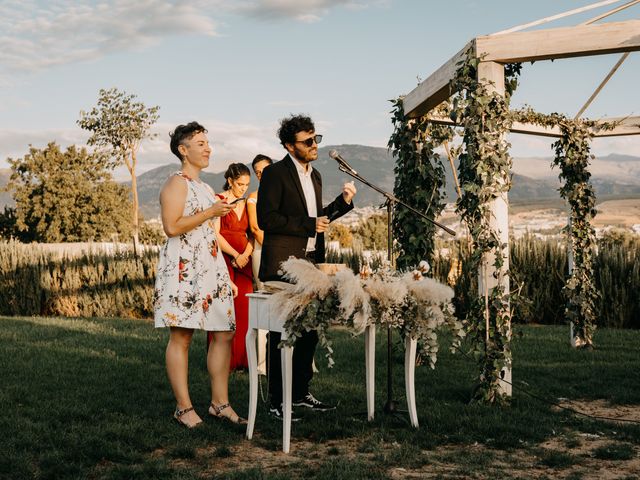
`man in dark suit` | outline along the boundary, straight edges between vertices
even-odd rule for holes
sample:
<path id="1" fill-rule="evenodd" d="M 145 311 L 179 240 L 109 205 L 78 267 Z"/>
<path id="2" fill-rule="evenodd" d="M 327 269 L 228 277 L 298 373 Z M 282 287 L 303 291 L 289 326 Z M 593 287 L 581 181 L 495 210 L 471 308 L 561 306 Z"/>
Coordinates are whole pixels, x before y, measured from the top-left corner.
<path id="1" fill-rule="evenodd" d="M 308 260 L 314 263 L 323 263 L 325 254 L 324 235 L 330 221 L 342 216 L 353 208 L 352 200 L 357 190 L 351 181 L 344 184 L 342 194 L 326 207 L 322 207 L 322 180 L 319 172 L 310 165 L 318 156 L 318 145 L 323 137 L 315 134 L 315 126 L 309 117 L 297 115 L 282 120 L 278 135 L 281 143 L 288 153 L 282 160 L 264 169 L 258 192 L 257 214 L 259 227 L 264 231 L 264 238 L 259 276 L 261 281 L 282 280 L 280 264 L 291 256 Z M 299 337 L 294 345 L 292 391 L 293 405 L 320 411 L 330 410 L 335 408 L 316 399 L 309 391 L 309 384 L 313 375 L 312 364 L 318 337 L 314 330 Z M 281 335 L 273 332 L 269 334 L 269 390 L 271 397 L 271 414 L 282 419 L 282 386 L 279 344 Z"/>

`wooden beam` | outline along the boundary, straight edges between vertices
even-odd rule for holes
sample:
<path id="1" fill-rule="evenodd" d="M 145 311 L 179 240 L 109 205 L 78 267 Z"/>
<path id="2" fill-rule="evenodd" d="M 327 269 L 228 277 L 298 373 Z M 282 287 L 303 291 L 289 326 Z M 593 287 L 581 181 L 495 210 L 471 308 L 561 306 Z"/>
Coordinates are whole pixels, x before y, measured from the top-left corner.
<path id="1" fill-rule="evenodd" d="M 485 61 L 492 61 L 502 63 L 522 62 L 597 55 L 640 51 L 640 20 L 630 20 L 628 21 L 540 30 L 529 32 L 518 32 L 492 36 L 493 35 L 476 37 L 476 52 Z"/>
<path id="2" fill-rule="evenodd" d="M 531 22 L 513 27 L 509 29 L 497 32 L 490 35 L 501 35 L 523 30 L 536 26 L 554 21 L 562 18 L 580 13 L 606 5 L 608 5 L 620 2 L 622 0 L 605 0 L 600 2 L 578 8 Z"/>
<path id="3" fill-rule="evenodd" d="M 618 61 L 613 67 L 586 102 L 573 118 L 575 119 L 581 117 L 584 112 L 590 105 L 604 87 L 622 64 L 627 58 L 630 54 L 629 52 L 625 52 Z"/>
<path id="4" fill-rule="evenodd" d="M 426 79 L 420 83 L 417 87 L 404 97 L 403 104 L 405 115 L 411 118 L 415 118 L 425 114 L 450 97 L 450 82 L 454 77 L 457 67 L 457 63 L 464 59 L 466 51 L 470 48 L 474 48 L 475 42 L 472 40 L 461 50 Z"/>
<path id="5" fill-rule="evenodd" d="M 405 114 L 410 118 L 415 118 L 426 114 L 435 107 L 450 97 L 450 82 L 454 78 L 457 64 L 463 59 L 466 51 L 470 48 L 478 55 L 486 54 L 482 60 L 505 63 L 564 58 L 636 51 L 640 51 L 640 20 L 630 20 L 623 22 L 616 22 L 594 25 L 584 25 L 562 28 L 484 36 L 473 39 L 461 50 L 413 90 L 404 97 L 403 104 Z"/>
<path id="6" fill-rule="evenodd" d="M 602 130 L 594 129 L 594 137 L 601 137 L 625 136 L 634 135 L 640 135 L 640 116 L 636 116 L 632 117 L 608 118 L 601 121 L 612 122 L 621 122 L 612 130 Z"/>
<path id="7" fill-rule="evenodd" d="M 586 25 L 594 23 L 600 20 L 616 13 L 632 6 L 640 2 L 640 0 L 632 0 L 632 1 L 599 15 L 584 22 L 579 25 Z"/>
<path id="8" fill-rule="evenodd" d="M 610 123 L 619 121 L 621 123 L 612 130 L 602 130 L 594 129 L 594 138 L 605 137 L 636 135 L 640 135 L 640 117 L 624 117 L 603 119 L 602 121 Z M 533 124 L 518 122 L 514 122 L 510 131 L 514 133 L 556 138 L 561 136 L 559 127 L 548 128 Z M 455 125 L 451 119 L 447 117 L 440 117 L 430 116 L 428 119 L 434 123 L 453 126 Z"/>

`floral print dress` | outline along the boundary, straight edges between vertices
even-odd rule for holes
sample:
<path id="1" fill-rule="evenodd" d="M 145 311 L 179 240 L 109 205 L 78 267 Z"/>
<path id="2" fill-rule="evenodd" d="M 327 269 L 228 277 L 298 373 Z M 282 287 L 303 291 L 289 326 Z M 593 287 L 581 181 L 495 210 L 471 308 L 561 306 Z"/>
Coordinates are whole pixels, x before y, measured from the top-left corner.
<path id="1" fill-rule="evenodd" d="M 214 225 L 214 219 L 210 219 L 188 232 L 168 239 L 160 252 L 154 295 L 155 327 L 179 327 L 212 331 L 235 331 L 235 317 L 229 272 L 218 245 Z M 183 216 L 191 216 L 211 206 L 216 201 L 213 189 L 203 182 L 193 180 L 180 172 L 176 172 L 187 182 L 188 190 Z"/>

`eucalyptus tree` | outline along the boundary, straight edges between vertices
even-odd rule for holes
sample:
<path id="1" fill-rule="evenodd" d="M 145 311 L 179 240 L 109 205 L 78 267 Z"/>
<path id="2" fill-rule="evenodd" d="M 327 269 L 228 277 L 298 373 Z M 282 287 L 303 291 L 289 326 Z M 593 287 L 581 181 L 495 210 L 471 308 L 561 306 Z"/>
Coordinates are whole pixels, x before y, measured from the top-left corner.
<path id="1" fill-rule="evenodd" d="M 89 145 L 95 146 L 108 154 L 107 167 L 112 168 L 125 165 L 131 176 L 133 241 L 136 254 L 138 249 L 139 221 L 139 205 L 136 176 L 137 158 L 137 153 L 141 143 L 145 139 L 156 137 L 149 132 L 151 127 L 158 119 L 159 106 L 147 107 L 141 102 L 135 100 L 137 96 L 112 88 L 108 90 L 100 89 L 98 103 L 90 112 L 81 111 L 78 126 L 92 133 L 88 141 Z"/>

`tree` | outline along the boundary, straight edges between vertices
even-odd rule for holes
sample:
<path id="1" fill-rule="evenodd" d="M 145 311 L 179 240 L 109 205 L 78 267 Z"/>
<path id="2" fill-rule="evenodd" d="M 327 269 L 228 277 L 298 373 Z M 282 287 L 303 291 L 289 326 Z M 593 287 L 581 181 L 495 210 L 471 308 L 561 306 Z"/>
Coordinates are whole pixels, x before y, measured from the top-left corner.
<path id="1" fill-rule="evenodd" d="M 14 218 L 17 229 L 24 234 L 18 238 L 28 241 L 54 242 L 100 240 L 110 239 L 114 233 L 129 235 L 131 230 L 126 213 L 126 208 L 129 191 L 127 187 L 116 184 L 104 166 L 104 158 L 98 154 L 89 154 L 85 148 L 79 150 L 73 145 L 63 153 L 54 141 L 43 149 L 32 148 L 23 158 L 8 159 L 12 172 L 8 185 L 16 204 Z"/>
<path id="2" fill-rule="evenodd" d="M 157 106 L 147 108 L 143 103 L 135 101 L 136 96 L 128 94 L 115 88 L 107 90 L 101 89 L 99 93 L 98 104 L 90 112 L 80 111 L 80 118 L 77 123 L 82 128 L 91 132 L 88 144 L 105 150 L 109 157 L 107 165 L 110 169 L 125 164 L 131 176 L 132 204 L 132 217 L 134 252 L 138 253 L 139 219 L 138 210 L 139 206 L 136 176 L 137 156 L 138 149 L 143 139 L 155 137 L 149 131 L 151 127 L 159 118 Z"/>
<path id="3" fill-rule="evenodd" d="M 386 214 L 374 214 L 359 223 L 353 233 L 354 239 L 354 243 L 361 242 L 362 248 L 368 250 L 372 250 L 387 251 L 388 236 L 387 219 Z"/>
<path id="4" fill-rule="evenodd" d="M 0 213 L 0 239 L 7 240 L 12 238 L 23 242 L 30 241 L 30 239 L 27 232 L 22 232 L 17 228 L 16 209 L 5 204 L 4 211 Z"/>
<path id="5" fill-rule="evenodd" d="M 326 236 L 328 241 L 338 241 L 341 248 L 347 248 L 351 247 L 353 242 L 353 238 L 351 230 L 345 225 L 340 223 L 332 222 L 329 227 Z"/>
<path id="6" fill-rule="evenodd" d="M 165 234 L 161 224 L 153 222 L 147 222 L 143 221 L 140 226 L 140 242 L 144 245 L 161 245 L 165 242 L 167 238 Z"/>

